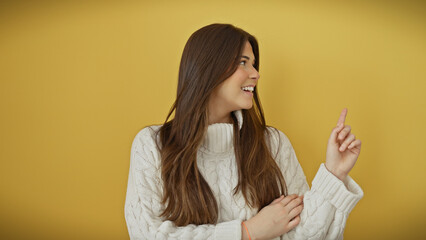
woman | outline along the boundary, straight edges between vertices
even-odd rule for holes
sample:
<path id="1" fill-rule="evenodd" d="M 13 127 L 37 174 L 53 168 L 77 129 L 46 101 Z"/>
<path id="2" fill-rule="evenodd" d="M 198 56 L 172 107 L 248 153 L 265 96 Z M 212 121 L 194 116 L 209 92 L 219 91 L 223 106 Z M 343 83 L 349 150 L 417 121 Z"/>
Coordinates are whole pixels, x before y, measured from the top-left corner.
<path id="1" fill-rule="evenodd" d="M 131 239 L 341 239 L 348 214 L 363 195 L 361 188 L 348 176 L 360 153 L 361 143 L 351 132 L 351 128 L 344 124 L 347 109 L 343 110 L 337 125 L 332 131 L 327 148 L 326 163 L 321 165 L 310 189 L 290 141 L 284 133 L 266 125 L 256 86 L 259 79 L 259 52 L 257 40 L 247 32 L 228 24 L 210 24 L 192 34 L 185 46 L 180 65 L 177 98 L 163 125 L 144 128 L 136 136 L 132 144 L 130 169 L 125 207 L 125 217 Z M 174 119 L 168 120 L 174 111 Z"/>

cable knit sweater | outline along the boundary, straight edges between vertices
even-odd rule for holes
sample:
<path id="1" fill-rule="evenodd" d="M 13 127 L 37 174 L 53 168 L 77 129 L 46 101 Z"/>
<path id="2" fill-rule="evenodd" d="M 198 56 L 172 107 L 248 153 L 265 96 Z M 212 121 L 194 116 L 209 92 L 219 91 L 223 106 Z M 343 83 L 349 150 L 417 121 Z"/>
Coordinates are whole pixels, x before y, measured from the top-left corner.
<path id="1" fill-rule="evenodd" d="M 176 227 L 173 222 L 158 217 L 165 207 L 161 204 L 162 196 L 161 163 L 159 151 L 156 146 L 155 133 L 161 126 L 153 126 L 142 129 L 136 136 L 132 144 L 129 176 L 125 207 L 125 217 L 129 233 L 131 239 L 216 239 L 220 240 L 233 239 L 241 239 L 241 222 L 255 216 L 259 209 L 251 209 L 246 203 L 241 193 L 234 195 L 233 190 L 237 183 L 238 174 L 233 145 L 233 124 L 220 123 L 209 125 L 206 136 L 197 154 L 197 162 L 199 170 L 211 188 L 218 205 L 218 220 L 216 224 L 195 225 L 191 224 L 183 227 Z M 295 194 L 304 195 L 304 208 L 301 214 L 301 221 L 299 225 L 287 233 L 275 239 L 343 239 L 343 232 L 348 215 L 363 195 L 363 191 L 349 175 L 343 183 L 332 174 L 321 164 L 310 189 L 303 171 L 296 157 L 295 152 L 289 140 L 285 134 L 268 127 L 271 132 L 271 150 L 282 172 L 288 188 L 288 194 Z M 235 111 L 238 121 L 241 129 L 242 120 L 241 112 Z"/>

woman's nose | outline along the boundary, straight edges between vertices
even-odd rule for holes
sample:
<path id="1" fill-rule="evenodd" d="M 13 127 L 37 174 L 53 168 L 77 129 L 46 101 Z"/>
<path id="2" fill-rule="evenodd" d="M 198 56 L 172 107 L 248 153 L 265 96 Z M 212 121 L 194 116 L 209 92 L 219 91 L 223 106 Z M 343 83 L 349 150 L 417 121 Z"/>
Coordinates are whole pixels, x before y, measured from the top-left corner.
<path id="1" fill-rule="evenodd" d="M 250 78 L 255 80 L 257 81 L 260 77 L 260 76 L 257 70 L 253 67 L 252 66 L 252 70 L 250 74 Z"/>

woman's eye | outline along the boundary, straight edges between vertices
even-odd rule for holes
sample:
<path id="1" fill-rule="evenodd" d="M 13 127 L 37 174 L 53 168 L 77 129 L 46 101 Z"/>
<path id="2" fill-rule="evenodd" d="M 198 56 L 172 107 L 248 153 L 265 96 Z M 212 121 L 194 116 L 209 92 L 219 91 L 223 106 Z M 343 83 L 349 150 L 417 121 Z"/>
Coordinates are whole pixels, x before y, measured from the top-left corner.
<path id="1" fill-rule="evenodd" d="M 240 63 L 240 65 L 245 65 L 246 61 L 244 60 L 243 59 Z"/>

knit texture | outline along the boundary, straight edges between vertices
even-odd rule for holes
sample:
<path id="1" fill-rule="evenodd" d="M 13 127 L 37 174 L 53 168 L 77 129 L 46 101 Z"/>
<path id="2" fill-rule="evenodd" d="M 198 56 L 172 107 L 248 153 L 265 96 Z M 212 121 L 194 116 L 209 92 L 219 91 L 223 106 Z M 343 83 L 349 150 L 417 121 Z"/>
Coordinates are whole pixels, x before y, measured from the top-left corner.
<path id="1" fill-rule="evenodd" d="M 130 167 L 125 205 L 125 217 L 129 233 L 131 239 L 218 239 L 223 240 L 230 239 L 237 240 L 241 239 L 241 222 L 255 216 L 259 209 L 249 208 L 240 192 L 234 195 L 233 190 L 238 180 L 238 172 L 234 153 L 233 140 L 233 124 L 219 123 L 209 125 L 205 138 L 197 153 L 197 162 L 199 170 L 211 188 L 218 206 L 218 220 L 216 224 L 190 225 L 183 227 L 176 227 L 173 222 L 158 217 L 165 208 L 161 203 L 162 198 L 161 161 L 159 152 L 156 145 L 155 133 L 162 126 L 153 126 L 142 129 L 136 136 L 132 144 L 131 152 Z M 270 147 L 273 155 L 282 172 L 288 188 L 288 194 L 294 194 L 304 195 L 304 208 L 301 214 L 301 222 L 297 227 L 277 239 L 343 239 L 343 233 L 348 215 L 363 195 L 363 191 L 349 175 L 344 183 L 332 174 L 321 164 L 310 189 L 291 143 L 285 134 L 273 128 L 267 127 L 270 132 Z M 236 115 L 241 128 L 242 122 L 241 112 L 237 110 Z"/>

